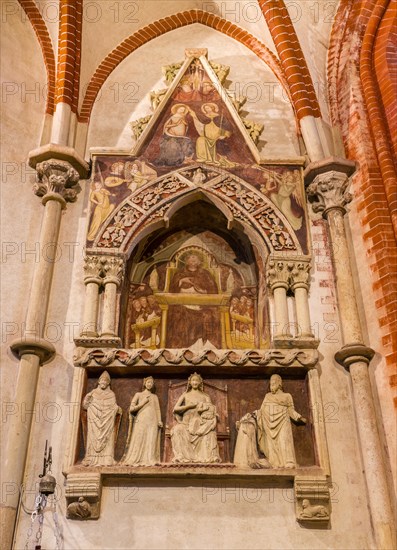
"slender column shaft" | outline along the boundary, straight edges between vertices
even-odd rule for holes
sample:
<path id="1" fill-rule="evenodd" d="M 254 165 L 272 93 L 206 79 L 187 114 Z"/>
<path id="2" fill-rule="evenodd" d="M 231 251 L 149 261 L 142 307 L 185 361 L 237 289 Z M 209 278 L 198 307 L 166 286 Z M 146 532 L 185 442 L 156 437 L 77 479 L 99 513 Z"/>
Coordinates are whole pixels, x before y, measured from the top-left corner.
<path id="1" fill-rule="evenodd" d="M 115 282 L 111 281 L 105 282 L 104 303 L 103 315 L 102 332 L 101 337 L 112 337 L 116 336 L 115 330 L 116 322 L 116 308 L 117 286 Z"/>
<path id="2" fill-rule="evenodd" d="M 336 168 L 336 161 L 332 158 L 332 168 L 327 171 L 324 162 L 319 173 L 308 187 L 307 192 L 315 211 L 321 211 L 328 222 L 330 239 L 332 248 L 341 327 L 344 345 L 335 355 L 335 359 L 350 371 L 356 415 L 358 432 L 367 487 L 367 491 L 373 529 L 376 542 L 378 548 L 387 549 L 394 547 L 394 538 L 395 529 L 386 473 L 381 450 L 381 442 L 377 426 L 372 392 L 368 370 L 369 362 L 375 352 L 364 345 L 352 274 L 347 239 L 344 223 L 345 205 L 353 199 L 347 191 L 348 181 L 345 161 L 340 164 L 340 172 Z"/>
<path id="3" fill-rule="evenodd" d="M 40 250 L 39 261 L 35 266 L 26 320 L 26 327 L 25 331 L 26 337 L 42 337 L 44 333 L 44 327 L 47 311 L 51 285 L 56 257 L 59 231 L 60 227 L 62 207 L 62 203 L 57 200 L 48 200 L 45 205 L 40 238 Z"/>
<path id="4" fill-rule="evenodd" d="M 81 335 L 87 337 L 98 337 L 97 326 L 98 309 L 99 291 L 99 285 L 100 281 L 92 281 L 86 283 L 86 288 L 85 303 L 83 325 Z"/>
<path id="5" fill-rule="evenodd" d="M 275 338 L 282 337 L 291 336 L 289 329 L 289 319 L 287 297 L 287 289 L 283 286 L 277 286 L 273 288 L 273 292 L 275 309 L 275 317 L 276 323 L 275 334 Z"/>
<path id="6" fill-rule="evenodd" d="M 296 306 L 296 311 L 298 326 L 298 330 L 299 336 L 304 337 L 314 337 L 311 330 L 310 311 L 309 313 L 308 292 L 306 286 L 296 286 L 294 290 Z"/>
<path id="7" fill-rule="evenodd" d="M 32 390 L 32 384 L 36 388 L 40 365 L 40 359 L 37 354 L 23 354 L 20 361 L 14 402 L 9 405 L 9 412 L 6 416 L 8 431 L 7 445 L 1 475 L 4 488 L 3 492 L 1 514 L 1 539 L 3 548 L 11 548 L 13 533 L 26 459 L 32 421 L 34 416 L 34 409 L 36 392 Z"/>
<path id="8" fill-rule="evenodd" d="M 36 395 L 40 364 L 50 360 L 55 354 L 55 347 L 44 339 L 46 318 L 57 251 L 62 209 L 66 206 L 66 201 L 75 201 L 78 191 L 77 186 L 79 178 L 77 171 L 66 161 L 52 159 L 38 164 L 36 168 L 38 177 L 34 187 L 34 193 L 43 198 L 44 210 L 39 242 L 40 258 L 34 269 L 32 284 L 27 310 L 25 332 L 23 336 L 11 343 L 11 350 L 20 360 L 15 396 L 13 414 L 7 418 L 7 445 L 4 465 L 2 469 L 2 481 L 7 482 L 13 491 L 1 508 L 1 528 L 0 539 L 4 548 L 11 548 L 17 510 L 19 502 L 19 491 L 24 475 L 25 465 L 29 446 L 33 412 Z"/>
<path id="9" fill-rule="evenodd" d="M 360 321 L 358 311 L 348 249 L 343 212 L 341 209 L 332 209 L 328 211 L 327 219 L 329 226 L 330 240 L 333 254 L 336 285 L 338 296 L 338 305 L 341 319 L 343 339 L 345 343 L 362 343 L 363 339 Z"/>

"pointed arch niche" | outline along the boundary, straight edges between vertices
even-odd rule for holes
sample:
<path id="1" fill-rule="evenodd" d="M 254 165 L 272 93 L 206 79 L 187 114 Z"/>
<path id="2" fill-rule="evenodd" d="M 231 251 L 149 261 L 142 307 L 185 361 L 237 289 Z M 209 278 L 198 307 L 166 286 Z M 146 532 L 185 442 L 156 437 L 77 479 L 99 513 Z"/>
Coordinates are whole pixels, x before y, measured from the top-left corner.
<path id="1" fill-rule="evenodd" d="M 265 349 L 270 347 L 269 320 L 266 285 L 264 274 L 268 251 L 263 245 L 259 252 L 252 244 L 239 223 L 233 223 L 230 211 L 224 205 L 221 211 L 203 192 L 196 192 L 176 201 L 169 209 L 166 226 L 155 230 L 139 244 L 131 255 L 127 271 L 129 288 L 128 297 L 121 306 L 121 332 L 124 336 L 124 347 L 136 349 L 142 348 L 157 349 L 161 348 L 230 349 Z"/>

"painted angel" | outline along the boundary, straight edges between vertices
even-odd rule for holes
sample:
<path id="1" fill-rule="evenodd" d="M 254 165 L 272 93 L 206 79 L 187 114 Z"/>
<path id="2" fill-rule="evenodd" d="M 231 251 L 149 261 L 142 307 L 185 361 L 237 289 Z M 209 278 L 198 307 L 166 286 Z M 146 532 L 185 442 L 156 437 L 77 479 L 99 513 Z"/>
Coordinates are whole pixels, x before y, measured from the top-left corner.
<path id="1" fill-rule="evenodd" d="M 301 229 L 303 221 L 303 216 L 295 213 L 292 207 L 291 196 L 297 205 L 303 209 L 302 201 L 299 188 L 299 180 L 296 171 L 291 172 L 289 171 L 282 174 L 263 172 L 265 181 L 265 184 L 262 189 L 285 216 L 295 231 Z"/>

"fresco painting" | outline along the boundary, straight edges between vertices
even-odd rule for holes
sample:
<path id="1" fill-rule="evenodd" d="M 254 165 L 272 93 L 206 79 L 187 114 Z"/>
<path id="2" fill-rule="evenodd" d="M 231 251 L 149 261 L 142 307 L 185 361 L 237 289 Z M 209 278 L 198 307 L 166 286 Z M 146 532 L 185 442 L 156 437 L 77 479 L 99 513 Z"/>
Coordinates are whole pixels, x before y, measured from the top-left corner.
<path id="1" fill-rule="evenodd" d="M 130 292 L 127 309 L 126 347 L 155 349 L 160 348 L 186 348 L 247 349 L 268 347 L 268 338 L 263 317 L 258 323 L 257 301 L 258 289 L 257 279 L 252 266 L 245 265 L 239 266 L 230 265 L 235 254 L 226 241 L 212 232 L 206 231 L 199 235 L 192 236 L 185 232 L 173 243 L 171 238 L 163 245 L 161 250 L 170 249 L 169 257 L 156 262 L 149 267 L 140 280 L 131 282 Z"/>

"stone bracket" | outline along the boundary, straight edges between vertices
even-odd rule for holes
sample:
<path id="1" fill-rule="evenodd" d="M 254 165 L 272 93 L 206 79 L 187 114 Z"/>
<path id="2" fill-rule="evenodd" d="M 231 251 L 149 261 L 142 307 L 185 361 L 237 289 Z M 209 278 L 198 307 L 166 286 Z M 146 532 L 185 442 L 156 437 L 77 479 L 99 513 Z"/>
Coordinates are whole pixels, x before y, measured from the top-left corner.
<path id="1" fill-rule="evenodd" d="M 84 472 L 80 473 L 69 473 L 66 477 L 66 491 L 67 511 L 66 516 L 68 519 L 87 520 L 98 519 L 100 514 L 100 503 L 102 488 L 102 481 L 100 472 Z"/>
<path id="2" fill-rule="evenodd" d="M 298 522 L 305 525 L 310 526 L 314 524 L 319 524 L 326 527 L 330 520 L 331 508 L 330 499 L 329 482 L 325 476 L 296 476 L 294 481 L 296 517 Z"/>

